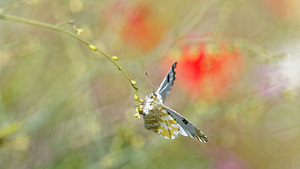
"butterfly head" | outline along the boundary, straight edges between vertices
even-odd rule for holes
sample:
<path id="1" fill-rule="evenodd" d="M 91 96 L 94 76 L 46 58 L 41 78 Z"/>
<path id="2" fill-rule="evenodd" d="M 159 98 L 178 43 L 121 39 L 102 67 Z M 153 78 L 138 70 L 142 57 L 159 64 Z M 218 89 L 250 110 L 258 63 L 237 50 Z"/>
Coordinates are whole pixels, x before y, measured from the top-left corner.
<path id="1" fill-rule="evenodd" d="M 154 103 L 152 102 L 163 103 L 162 96 L 159 94 L 155 92 L 153 92 L 149 94 L 146 98 L 146 100 L 148 96 L 148 101 Z"/>
<path id="2" fill-rule="evenodd" d="M 158 97 L 156 93 L 154 92 L 152 93 L 150 93 L 149 96 L 150 99 L 157 100 Z"/>

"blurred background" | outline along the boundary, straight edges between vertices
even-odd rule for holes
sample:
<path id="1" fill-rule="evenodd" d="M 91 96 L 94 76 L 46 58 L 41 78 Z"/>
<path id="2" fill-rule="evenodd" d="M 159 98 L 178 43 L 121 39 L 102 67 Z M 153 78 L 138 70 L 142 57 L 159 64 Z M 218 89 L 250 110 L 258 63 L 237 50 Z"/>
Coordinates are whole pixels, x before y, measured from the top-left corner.
<path id="1" fill-rule="evenodd" d="M 211 141 L 208 145 L 191 138 L 179 136 L 174 140 L 167 140 L 144 128 L 143 120 L 134 118 L 136 103 L 133 98 L 134 92 L 126 79 L 112 64 L 99 54 L 91 51 L 88 47 L 66 35 L 42 28 L 0 20 L 0 168 L 7 169 L 70 169 L 94 169 L 98 168 L 131 169 L 201 168 L 208 169 L 300 169 L 300 117 L 299 113 L 300 59 L 300 1 L 296 0 L 207 0 L 193 1 L 107 0 L 96 1 L 88 0 L 27 0 L 23 1 L 11 0 L 0 0 L 0 8 L 8 14 L 54 24 L 73 20 L 77 27 L 83 30 L 81 37 L 90 41 L 107 54 L 119 56 L 118 62 L 137 84 L 141 98 L 153 91 L 143 72 L 147 71 L 156 89 L 173 62 L 178 61 L 176 80 L 171 93 L 166 100 L 166 105 L 176 110 L 205 132 Z M 62 25 L 63 28 L 73 31 L 71 25 Z"/>

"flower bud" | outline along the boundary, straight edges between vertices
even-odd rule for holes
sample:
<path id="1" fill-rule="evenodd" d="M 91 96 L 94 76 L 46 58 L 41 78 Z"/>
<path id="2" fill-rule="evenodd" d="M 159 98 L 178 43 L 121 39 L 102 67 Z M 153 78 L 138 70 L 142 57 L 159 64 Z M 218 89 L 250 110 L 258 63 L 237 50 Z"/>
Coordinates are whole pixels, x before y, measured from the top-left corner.
<path id="1" fill-rule="evenodd" d="M 135 117 L 135 118 L 140 119 L 141 118 L 138 112 L 137 114 L 136 112 Z"/>
<path id="2" fill-rule="evenodd" d="M 132 85 L 136 85 L 137 84 L 136 81 L 132 80 L 131 79 L 131 83 Z"/>
<path id="3" fill-rule="evenodd" d="M 117 56 L 112 56 L 112 59 L 116 61 L 119 59 Z"/>
<path id="4" fill-rule="evenodd" d="M 77 29 L 76 31 L 77 35 L 81 35 L 84 30 L 82 29 Z"/>
<path id="5" fill-rule="evenodd" d="M 97 51 L 97 48 L 93 45 L 89 45 L 89 48 L 94 51 Z"/>
<path id="6" fill-rule="evenodd" d="M 134 97 L 134 101 L 135 99 L 137 101 L 139 98 L 136 94 Z"/>

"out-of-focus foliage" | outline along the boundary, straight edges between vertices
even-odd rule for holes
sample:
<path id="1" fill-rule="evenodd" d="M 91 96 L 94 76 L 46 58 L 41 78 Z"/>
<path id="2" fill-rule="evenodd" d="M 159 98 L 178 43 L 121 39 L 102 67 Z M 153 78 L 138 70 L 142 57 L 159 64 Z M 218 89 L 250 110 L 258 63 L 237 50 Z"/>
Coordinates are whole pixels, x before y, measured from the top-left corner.
<path id="1" fill-rule="evenodd" d="M 283 168 L 296 169 L 300 167 L 300 127 L 299 80 L 300 8 L 298 0 L 282 0 L 274 2 L 270 0 L 219 0 L 181 1 L 105 0 L 99 1 L 77 0 L 54 0 L 50 1 L 28 0 L 21 1 L 0 0 L 0 9 L 6 13 L 53 24 L 57 24 L 72 20 L 80 30 L 80 36 L 94 43 L 102 50 L 112 56 L 119 56 L 118 61 L 137 83 L 141 97 L 153 90 L 143 72 L 147 71 L 156 88 L 174 60 L 178 60 L 177 77 L 173 89 L 166 102 L 168 106 L 178 111 L 206 133 L 211 142 L 207 145 L 191 138 L 180 136 L 174 140 L 166 140 L 144 128 L 142 120 L 134 119 L 135 109 L 134 94 L 126 79 L 102 56 L 94 53 L 77 41 L 57 32 L 31 26 L 0 20 L 0 168 L 10 169 L 21 168 L 41 169 L 60 168 L 83 168 L 87 169 L 100 168 L 155 168 L 159 169 L 172 168 L 257 169 L 269 169 Z M 61 25 L 66 28 L 72 30 L 72 25 Z"/>

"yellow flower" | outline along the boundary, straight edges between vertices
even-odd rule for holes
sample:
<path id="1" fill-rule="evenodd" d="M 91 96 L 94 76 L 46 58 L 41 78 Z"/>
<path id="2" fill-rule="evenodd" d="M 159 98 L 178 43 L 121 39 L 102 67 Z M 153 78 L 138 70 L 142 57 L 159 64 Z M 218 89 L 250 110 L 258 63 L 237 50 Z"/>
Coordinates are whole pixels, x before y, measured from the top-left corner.
<path id="1" fill-rule="evenodd" d="M 137 84 L 136 81 L 132 80 L 131 79 L 131 83 L 132 85 L 136 85 Z"/>
<path id="2" fill-rule="evenodd" d="M 93 45 L 89 45 L 89 48 L 94 51 L 97 51 L 97 48 Z"/>
<path id="3" fill-rule="evenodd" d="M 134 101 L 135 99 L 137 101 L 139 98 L 136 94 L 134 97 Z"/>
<path id="4" fill-rule="evenodd" d="M 135 118 L 140 119 L 141 118 L 138 112 L 135 114 Z"/>
<path id="5" fill-rule="evenodd" d="M 119 59 L 117 56 L 112 56 L 112 59 L 116 61 Z"/>
<path id="6" fill-rule="evenodd" d="M 77 35 L 81 35 L 81 33 L 85 30 L 81 29 L 76 29 Z"/>

